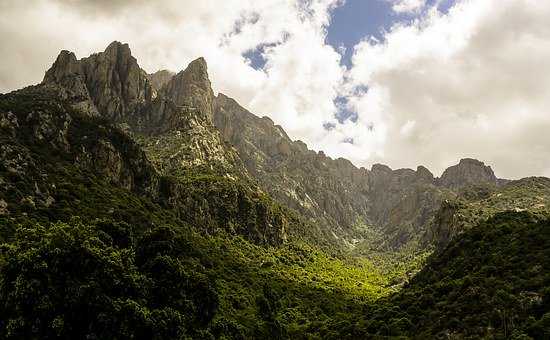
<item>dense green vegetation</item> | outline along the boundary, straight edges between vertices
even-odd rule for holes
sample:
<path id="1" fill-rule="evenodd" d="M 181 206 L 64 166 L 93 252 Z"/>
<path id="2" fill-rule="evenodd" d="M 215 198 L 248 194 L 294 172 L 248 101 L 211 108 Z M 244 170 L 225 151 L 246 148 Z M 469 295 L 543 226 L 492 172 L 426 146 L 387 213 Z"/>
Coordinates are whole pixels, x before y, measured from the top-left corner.
<path id="1" fill-rule="evenodd" d="M 212 338 L 365 338 L 377 336 L 410 336 L 422 338 L 458 335 L 468 338 L 526 338 L 543 339 L 549 336 L 550 304 L 550 222 L 547 217 L 512 212 L 502 214 L 466 233 L 441 253 L 431 258 L 427 266 L 399 292 L 387 288 L 390 282 L 371 262 L 364 260 L 339 260 L 305 244 L 292 243 L 281 247 L 258 246 L 242 238 L 228 235 L 204 236 L 173 226 L 160 226 L 141 232 L 127 223 L 103 219 L 85 223 L 79 218 L 47 225 L 32 223 L 20 225 L 12 241 L 1 246 L 0 269 L 1 336 L 7 338 L 95 338 Z"/>
<path id="2" fill-rule="evenodd" d="M 525 212 L 507 212 L 497 214 L 487 221 L 469 230 L 455 240 L 443 251 L 432 256 L 424 269 L 403 289 L 389 299 L 380 302 L 370 310 L 376 315 L 367 329 L 377 329 L 382 322 L 389 326 L 388 333 L 395 335 L 413 335 L 426 338 L 436 335 L 446 338 L 455 336 L 474 339 L 485 338 L 547 339 L 550 335 L 550 242 L 550 222 L 548 215 L 536 215 Z"/>
<path id="3" fill-rule="evenodd" d="M 309 334 L 337 337 L 334 321 L 361 312 L 360 306 L 388 292 L 383 286 L 387 282 L 368 262 L 348 263 L 330 257 L 305 245 L 289 244 L 283 247 L 267 248 L 257 246 L 239 237 L 205 237 L 170 226 L 156 227 L 139 235 L 129 224 L 102 219 L 87 224 L 77 218 L 67 223 L 56 223 L 46 226 L 32 223 L 18 228 L 12 243 L 2 245 L 0 268 L 0 302 L 3 308 L 0 312 L 0 334 L 6 338 L 40 338 L 47 337 L 80 338 L 178 338 L 185 335 L 194 338 L 203 338 L 227 336 L 231 338 L 268 337 L 278 334 L 283 337 L 302 337 Z"/>

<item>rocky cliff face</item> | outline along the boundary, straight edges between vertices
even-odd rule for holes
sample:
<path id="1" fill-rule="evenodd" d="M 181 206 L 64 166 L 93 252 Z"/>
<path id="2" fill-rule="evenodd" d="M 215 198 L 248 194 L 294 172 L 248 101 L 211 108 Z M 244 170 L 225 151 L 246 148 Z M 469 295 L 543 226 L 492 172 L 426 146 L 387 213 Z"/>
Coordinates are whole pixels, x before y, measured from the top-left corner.
<path id="1" fill-rule="evenodd" d="M 366 216 L 369 205 L 367 193 L 370 186 L 366 169 L 357 169 L 349 161 L 342 159 L 334 161 L 323 154 L 308 150 L 305 144 L 299 141 L 293 142 L 280 126 L 275 125 L 268 117 L 260 118 L 247 111 L 232 99 L 220 93 L 215 101 L 214 122 L 226 140 L 235 146 L 249 173 L 259 181 L 261 187 L 289 206 L 331 232 L 334 236 L 350 238 L 353 233 L 351 227 L 361 216 Z"/>
<path id="2" fill-rule="evenodd" d="M 420 167 L 415 171 L 408 169 L 393 170 L 384 165 L 374 165 L 371 170 L 356 167 L 350 162 L 344 159 L 333 160 L 322 153 L 308 150 L 306 145 L 299 141 L 292 141 L 281 127 L 276 125 L 267 117 L 260 118 L 249 112 L 232 99 L 220 93 L 215 101 L 214 123 L 222 133 L 226 141 L 234 145 L 250 174 L 257 178 L 261 187 L 286 204 L 332 232 L 335 237 L 351 242 L 355 239 L 362 239 L 364 226 L 373 226 L 385 237 L 377 242 L 389 246 L 399 246 L 408 242 L 420 234 L 439 207 L 443 198 L 455 195 L 450 190 L 441 186 L 428 169 Z"/>
<path id="3" fill-rule="evenodd" d="M 148 75 L 147 75 L 152 87 L 157 91 L 158 91 L 167 83 L 172 79 L 175 74 L 175 73 L 172 72 L 167 70 L 161 70 Z"/>
<path id="4" fill-rule="evenodd" d="M 79 60 L 72 52 L 62 51 L 53 65 L 46 73 L 42 84 L 58 87 L 64 98 L 70 101 L 75 108 L 89 115 L 98 115 L 111 121 L 128 127 L 130 131 L 138 135 L 151 159 L 155 161 L 158 169 L 166 173 L 197 167 L 214 170 L 220 173 L 240 172 L 242 168 L 238 157 L 231 148 L 223 143 L 219 133 L 212 123 L 213 101 L 214 97 L 208 76 L 206 62 L 201 58 L 191 62 L 187 68 L 174 76 L 165 70 L 148 76 L 139 66 L 128 45 L 113 41 L 104 51 Z"/>
<path id="5" fill-rule="evenodd" d="M 124 204 L 125 199 L 131 200 L 133 204 L 152 204 L 140 202 L 142 198 L 155 203 L 157 207 L 147 206 L 152 211 L 138 212 L 147 214 L 164 212 L 157 210 L 162 209 L 201 232 L 214 233 L 221 229 L 232 234 L 238 234 L 258 243 L 267 244 L 281 244 L 299 222 L 291 213 L 281 207 L 268 196 L 241 182 L 197 171 L 190 176 L 178 178 L 162 176 L 155 168 L 141 147 L 134 140 L 133 136 L 113 125 L 102 117 L 92 116 L 71 107 L 71 103 L 64 99 L 64 92 L 56 86 L 38 85 L 0 96 L 0 215 L 14 218 L 45 214 L 53 219 L 63 219 L 69 210 L 81 216 L 94 218 L 111 214 L 98 208 L 104 206 L 115 214 L 119 204 Z M 91 210 L 92 216 L 86 215 Z"/>
<path id="6" fill-rule="evenodd" d="M 89 107 L 90 113 L 98 113 L 114 122 L 131 123 L 137 127 L 141 121 L 139 114 L 143 107 L 149 104 L 156 95 L 154 90 L 149 81 L 146 74 L 139 66 L 136 59 L 132 55 L 128 45 L 113 41 L 102 53 L 97 53 L 78 61 L 72 52 L 62 51 L 50 70 L 47 71 L 43 81 L 44 84 L 56 84 L 67 91 L 67 97 L 74 100 L 81 107 Z"/>
<path id="7" fill-rule="evenodd" d="M 496 188 L 506 183 L 495 176 L 491 168 L 474 159 L 462 159 L 458 164 L 447 169 L 440 178 L 435 178 L 427 168 L 419 166 L 416 171 L 409 169 L 394 170 L 382 164 L 375 164 L 371 170 L 356 167 L 345 159 L 333 159 L 307 149 L 306 145 L 299 141 L 292 141 L 281 127 L 276 125 L 267 117 L 260 118 L 251 113 L 227 96 L 219 93 L 214 106 L 214 122 L 226 141 L 234 145 L 248 172 L 258 180 L 262 188 L 286 204 L 332 232 L 335 237 L 351 242 L 357 242 L 366 237 L 363 231 L 375 229 L 375 234 L 380 236 L 374 243 L 384 247 L 399 247 L 415 241 L 424 245 L 436 225 L 448 225 L 450 221 L 458 221 L 445 213 L 459 195 L 466 195 L 482 188 Z M 462 231 L 462 226 L 455 223 L 451 228 Z M 364 240 L 372 244 L 373 240 Z"/>
<path id="8" fill-rule="evenodd" d="M 232 99 L 222 94 L 214 96 L 209 79 L 205 60 L 200 58 L 190 63 L 186 69 L 176 74 L 163 70 L 149 76 L 141 69 L 126 44 L 114 42 L 104 51 L 78 61 L 73 53 L 63 51 L 45 77 L 42 84 L 56 87 L 73 106 L 91 116 L 99 115 L 112 122 L 125 124 L 133 132 L 157 170 L 162 174 L 185 178 L 191 173 L 211 173 L 235 180 L 244 180 L 253 191 L 268 192 L 287 206 L 296 210 L 316 225 L 319 232 L 348 244 L 359 242 L 366 237 L 365 230 L 374 228 L 383 237 L 375 242 L 388 247 L 398 247 L 419 239 L 436 220 L 436 214 L 445 200 L 452 200 L 467 187 L 478 185 L 497 186 L 501 184 L 490 168 L 477 160 L 463 158 L 458 165 L 448 168 L 440 178 L 435 178 L 429 170 L 421 166 L 416 171 L 409 169 L 393 170 L 383 165 L 374 165 L 371 170 L 356 167 L 345 159 L 331 159 L 322 152 L 311 151 L 301 141 L 292 141 L 282 128 L 266 117 L 260 118 L 249 112 Z"/>
<path id="9" fill-rule="evenodd" d="M 440 248 L 443 248 L 459 235 L 486 220 L 500 213 L 507 211 L 521 212 L 525 211 L 537 214 L 550 212 L 550 179 L 542 177 L 531 177 L 513 181 L 509 181 L 497 187 L 492 183 L 471 187 L 454 198 L 445 200 L 435 215 L 433 222 L 429 228 L 426 237 Z"/>
<path id="10" fill-rule="evenodd" d="M 474 159 L 467 158 L 460 160 L 459 164 L 450 167 L 446 169 L 439 180 L 439 184 L 454 190 L 459 190 L 467 186 L 481 184 L 498 185 L 498 180 L 490 166 L 485 165 L 484 163 Z"/>

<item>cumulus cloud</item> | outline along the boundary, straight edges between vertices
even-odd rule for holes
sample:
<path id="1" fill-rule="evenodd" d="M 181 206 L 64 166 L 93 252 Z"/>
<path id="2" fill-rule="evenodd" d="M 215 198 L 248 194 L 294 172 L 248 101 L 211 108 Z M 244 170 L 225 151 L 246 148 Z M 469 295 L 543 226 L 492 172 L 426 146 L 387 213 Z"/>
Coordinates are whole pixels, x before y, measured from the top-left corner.
<path id="1" fill-rule="evenodd" d="M 427 0 L 387 0 L 392 4 L 392 8 L 394 12 L 401 13 L 412 13 L 420 11 L 421 9 L 425 7 Z"/>
<path id="2" fill-rule="evenodd" d="M 383 126 L 384 144 L 378 148 L 379 156 L 369 159 L 369 163 L 379 160 L 397 167 L 412 167 L 420 163 L 428 165 L 438 173 L 461 157 L 475 157 L 493 165 L 498 175 L 513 178 L 537 174 L 549 175 L 550 139 L 544 131 L 550 130 L 550 63 L 550 27 L 548 23 L 550 16 L 550 3 L 533 0 L 478 0 L 458 2 L 446 16 L 433 9 L 424 18 L 409 25 L 396 25 L 385 37 L 385 43 L 362 42 L 356 47 L 350 76 L 356 84 L 368 84 L 370 91 L 351 100 L 355 109 L 361 113 L 359 122 L 370 116 L 376 126 Z M 373 115 L 363 114 L 374 101 L 381 111 Z M 378 95 L 381 91 L 386 94 L 381 103 Z"/>
<path id="3" fill-rule="evenodd" d="M 313 147 L 319 146 L 319 140 L 324 133 L 323 123 L 332 119 L 336 110 L 333 102 L 345 70 L 340 65 L 340 55 L 330 46 L 325 43 L 326 28 L 329 23 L 331 9 L 344 2 L 340 0 L 263 0 L 189 1 L 169 0 L 153 1 L 135 0 L 96 1 L 86 0 L 5 0 L 0 3 L 0 9 L 3 14 L 0 18 L 0 44 L 5 52 L 0 68 L 0 91 L 7 91 L 40 81 L 44 73 L 61 49 L 73 50 L 80 58 L 102 50 L 113 40 L 128 42 L 140 64 L 145 70 L 151 72 L 164 68 L 176 71 L 183 69 L 189 62 L 199 56 L 206 57 L 214 90 L 226 93 L 256 113 L 268 115 L 286 128 L 292 137 L 302 139 Z M 263 69 L 255 70 L 243 54 L 262 47 L 263 57 L 267 62 Z"/>
<path id="4" fill-rule="evenodd" d="M 149 73 L 164 68 L 178 72 L 199 55 L 207 59 L 214 89 L 233 97 L 254 113 L 269 116 L 284 127 L 292 138 L 304 140 L 311 147 L 334 157 L 346 157 L 358 165 L 369 166 L 376 162 L 386 163 L 394 168 L 426 165 L 437 174 L 463 157 L 475 157 L 493 166 L 499 176 L 513 178 L 531 175 L 550 175 L 550 138 L 545 137 L 550 125 L 550 63 L 550 2 L 534 0 L 458 0 L 446 15 L 437 10 L 437 1 L 428 3 L 424 0 L 391 0 L 395 12 L 412 14 L 412 22 L 397 23 L 379 40 L 367 37 L 355 47 L 350 69 L 341 66 L 341 54 L 325 42 L 332 9 L 343 4 L 344 0 L 211 0 L 195 1 L 163 0 L 157 1 L 133 0 L 96 1 L 86 0 L 2 0 L 0 4 L 0 45 L 4 51 L 0 65 L 0 93 L 38 82 L 61 49 L 73 50 L 80 58 L 101 50 L 114 40 L 128 42 L 141 66 Z M 345 98 L 347 109 L 356 113 L 357 119 L 339 122 L 334 118 L 339 109 L 334 103 L 335 98 Z M 255 69 L 243 55 L 252 51 L 260 52 L 266 63 L 262 69 Z"/>

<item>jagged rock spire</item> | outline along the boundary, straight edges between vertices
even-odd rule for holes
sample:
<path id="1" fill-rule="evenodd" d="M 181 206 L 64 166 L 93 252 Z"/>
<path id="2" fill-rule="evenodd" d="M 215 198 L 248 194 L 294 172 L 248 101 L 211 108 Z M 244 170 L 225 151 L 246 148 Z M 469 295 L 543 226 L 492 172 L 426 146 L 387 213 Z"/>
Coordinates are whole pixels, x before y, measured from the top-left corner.
<path id="1" fill-rule="evenodd" d="M 197 110 L 207 117 L 212 118 L 213 114 L 213 109 L 214 95 L 208 75 L 206 61 L 201 57 L 191 62 L 186 69 L 177 74 L 162 88 L 161 93 L 164 96 L 171 99 L 176 105 L 188 107 Z"/>
<path id="2" fill-rule="evenodd" d="M 156 87 L 152 84 L 153 75 L 149 75 L 141 69 L 137 61 L 132 55 L 129 45 L 114 40 L 104 51 L 79 60 L 72 52 L 62 51 L 53 65 L 46 73 L 43 84 L 58 86 L 75 105 L 91 113 L 100 115 L 116 123 L 127 123 L 136 131 L 146 132 L 157 131 L 164 131 L 176 128 L 182 121 L 182 114 L 187 115 L 192 112 L 198 120 L 211 120 L 213 115 L 213 106 L 214 96 L 208 76 L 206 61 L 202 57 L 192 61 L 186 69 L 174 75 L 165 70 L 155 77 Z"/>
<path id="3" fill-rule="evenodd" d="M 154 91 L 149 82 L 145 73 L 139 66 L 136 59 L 132 55 L 129 45 L 114 41 L 103 51 L 77 61 L 75 54 L 65 50 L 60 53 L 56 61 L 46 73 L 42 84 L 58 85 L 65 90 L 68 98 L 79 104 L 85 102 L 101 115 L 115 122 L 138 121 L 136 114 L 152 99 Z"/>

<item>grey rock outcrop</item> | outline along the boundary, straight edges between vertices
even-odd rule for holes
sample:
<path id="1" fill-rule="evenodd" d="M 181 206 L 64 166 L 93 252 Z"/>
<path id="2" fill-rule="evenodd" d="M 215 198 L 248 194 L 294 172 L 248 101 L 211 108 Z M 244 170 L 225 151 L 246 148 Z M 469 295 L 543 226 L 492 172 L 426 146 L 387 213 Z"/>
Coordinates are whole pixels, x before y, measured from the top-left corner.
<path id="1" fill-rule="evenodd" d="M 178 106 L 190 107 L 197 110 L 208 117 L 212 117 L 214 95 L 208 75 L 206 61 L 202 58 L 198 58 L 190 63 L 186 69 L 180 72 L 173 77 L 162 87 L 160 91 L 164 97 L 169 98 Z"/>
<path id="2" fill-rule="evenodd" d="M 140 200 L 144 198 L 159 206 L 153 207 L 148 205 L 152 214 L 158 213 L 160 208 L 169 210 L 180 220 L 191 225 L 201 232 L 216 233 L 220 230 L 236 235 L 240 235 L 258 243 L 275 245 L 282 243 L 297 224 L 297 219 L 272 201 L 267 195 L 241 181 L 232 181 L 195 168 L 190 169 L 191 176 L 179 179 L 171 173 L 169 177 L 163 176 L 152 163 L 144 150 L 136 141 L 136 136 L 128 134 L 101 117 L 90 117 L 78 111 L 71 109 L 57 86 L 37 85 L 0 96 L 0 215 L 27 216 L 40 209 L 46 209 L 64 215 L 69 206 L 85 213 L 98 207 L 92 206 L 104 198 L 115 212 L 119 203 L 123 205 L 125 200 Z M 112 194 L 115 189 L 115 200 L 111 202 Z M 218 132 L 211 126 L 212 132 Z"/>
<path id="3" fill-rule="evenodd" d="M 373 227 L 385 238 L 378 243 L 391 247 L 400 246 L 420 237 L 433 221 L 444 200 L 454 198 L 465 188 L 476 185 L 499 185 L 504 182 L 497 179 L 491 168 L 476 160 L 464 159 L 437 178 L 426 168 L 392 170 L 387 165 L 375 164 L 370 170 L 356 167 L 346 159 L 333 159 L 320 152 L 309 150 L 304 142 L 291 140 L 282 127 L 277 125 L 269 118 L 255 116 L 232 99 L 222 94 L 214 96 L 208 74 L 206 60 L 199 58 L 190 63 L 186 69 L 176 74 L 166 71 L 160 71 L 149 75 L 141 69 L 126 44 L 114 42 L 103 52 L 78 60 L 73 53 L 63 51 L 45 77 L 43 84 L 56 87 L 76 107 L 92 115 L 99 115 L 113 122 L 127 124 L 140 142 L 148 157 L 162 174 L 185 176 L 192 169 L 208 170 L 231 178 L 254 179 L 262 190 L 269 193 L 287 206 L 296 210 L 316 225 L 320 232 L 347 243 L 362 238 L 365 227 Z M 112 177 L 122 172 L 116 165 L 117 156 L 109 145 L 101 145 L 106 167 Z"/>
<path id="4" fill-rule="evenodd" d="M 168 70 L 160 70 L 158 71 L 147 75 L 148 78 L 151 84 L 156 91 L 158 91 L 166 84 L 172 79 L 175 74 L 175 73 Z"/>
<path id="5" fill-rule="evenodd" d="M 385 238 L 376 242 L 391 247 L 404 245 L 414 239 L 419 240 L 429 229 L 444 200 L 455 198 L 460 190 L 471 185 L 497 184 L 497 180 L 492 170 L 481 162 L 469 159 L 462 160 L 459 164 L 448 169 L 441 178 L 436 178 L 425 166 L 419 166 L 416 171 L 409 169 L 393 170 L 385 164 L 374 164 L 370 170 L 355 167 L 352 163 L 344 159 L 332 159 L 321 152 L 312 152 L 303 142 L 291 140 L 282 128 L 266 117 L 260 118 L 251 113 L 227 96 L 219 94 L 215 100 L 214 111 L 214 122 L 227 142 L 235 146 L 249 173 L 259 181 L 261 187 L 278 199 L 327 229 L 337 238 L 350 240 L 361 237 L 361 226 L 367 225 L 375 228 Z"/>
<path id="6" fill-rule="evenodd" d="M 43 84 L 55 84 L 67 91 L 67 98 L 74 100 L 77 106 L 83 108 L 88 108 L 90 113 L 98 113 L 114 122 L 122 122 L 137 126 L 140 122 L 140 112 L 155 96 L 155 92 L 148 79 L 146 74 L 139 66 L 136 59 L 132 56 L 129 46 L 115 41 L 108 46 L 104 52 L 94 54 L 78 61 L 72 52 L 62 51 L 53 65 L 45 74 Z"/>
<path id="7" fill-rule="evenodd" d="M 141 136 L 150 157 L 159 161 L 159 154 L 166 158 L 156 164 L 160 170 L 167 171 L 181 170 L 199 166 L 223 173 L 243 171 L 238 157 L 231 148 L 223 143 L 219 133 L 212 123 L 214 96 L 208 75 L 206 62 L 203 58 L 199 58 L 189 64 L 187 68 L 175 75 L 167 71 L 161 71 L 151 75 L 142 70 L 133 56 L 128 45 L 114 41 L 102 52 L 77 60 L 73 52 L 62 51 L 53 65 L 47 72 L 42 83 L 44 86 L 57 87 L 65 99 L 69 100 L 74 107 L 90 115 L 99 115 L 114 123 L 118 123 L 129 127 L 129 131 Z"/>
<path id="8" fill-rule="evenodd" d="M 470 185 L 485 184 L 496 185 L 498 184 L 498 180 L 490 166 L 486 166 L 483 162 L 470 158 L 460 159 L 459 164 L 450 167 L 446 169 L 439 180 L 439 184 L 445 187 L 455 190 L 460 190 L 460 189 Z"/>
<path id="9" fill-rule="evenodd" d="M 356 167 L 346 159 L 332 159 L 322 154 L 309 150 L 305 144 L 299 141 L 292 141 L 281 127 L 274 124 L 271 119 L 257 117 L 242 107 L 234 100 L 220 93 L 215 101 L 214 122 L 226 140 L 235 146 L 249 173 L 258 180 L 262 188 L 287 205 L 297 210 L 331 233 L 336 238 L 348 240 L 361 237 L 361 225 L 373 225 L 388 236 L 387 245 L 402 245 L 415 236 L 431 217 L 448 191 L 438 187 L 432 174 L 424 166 L 415 171 L 409 169 L 393 170 L 386 165 L 376 164 L 369 170 Z"/>

